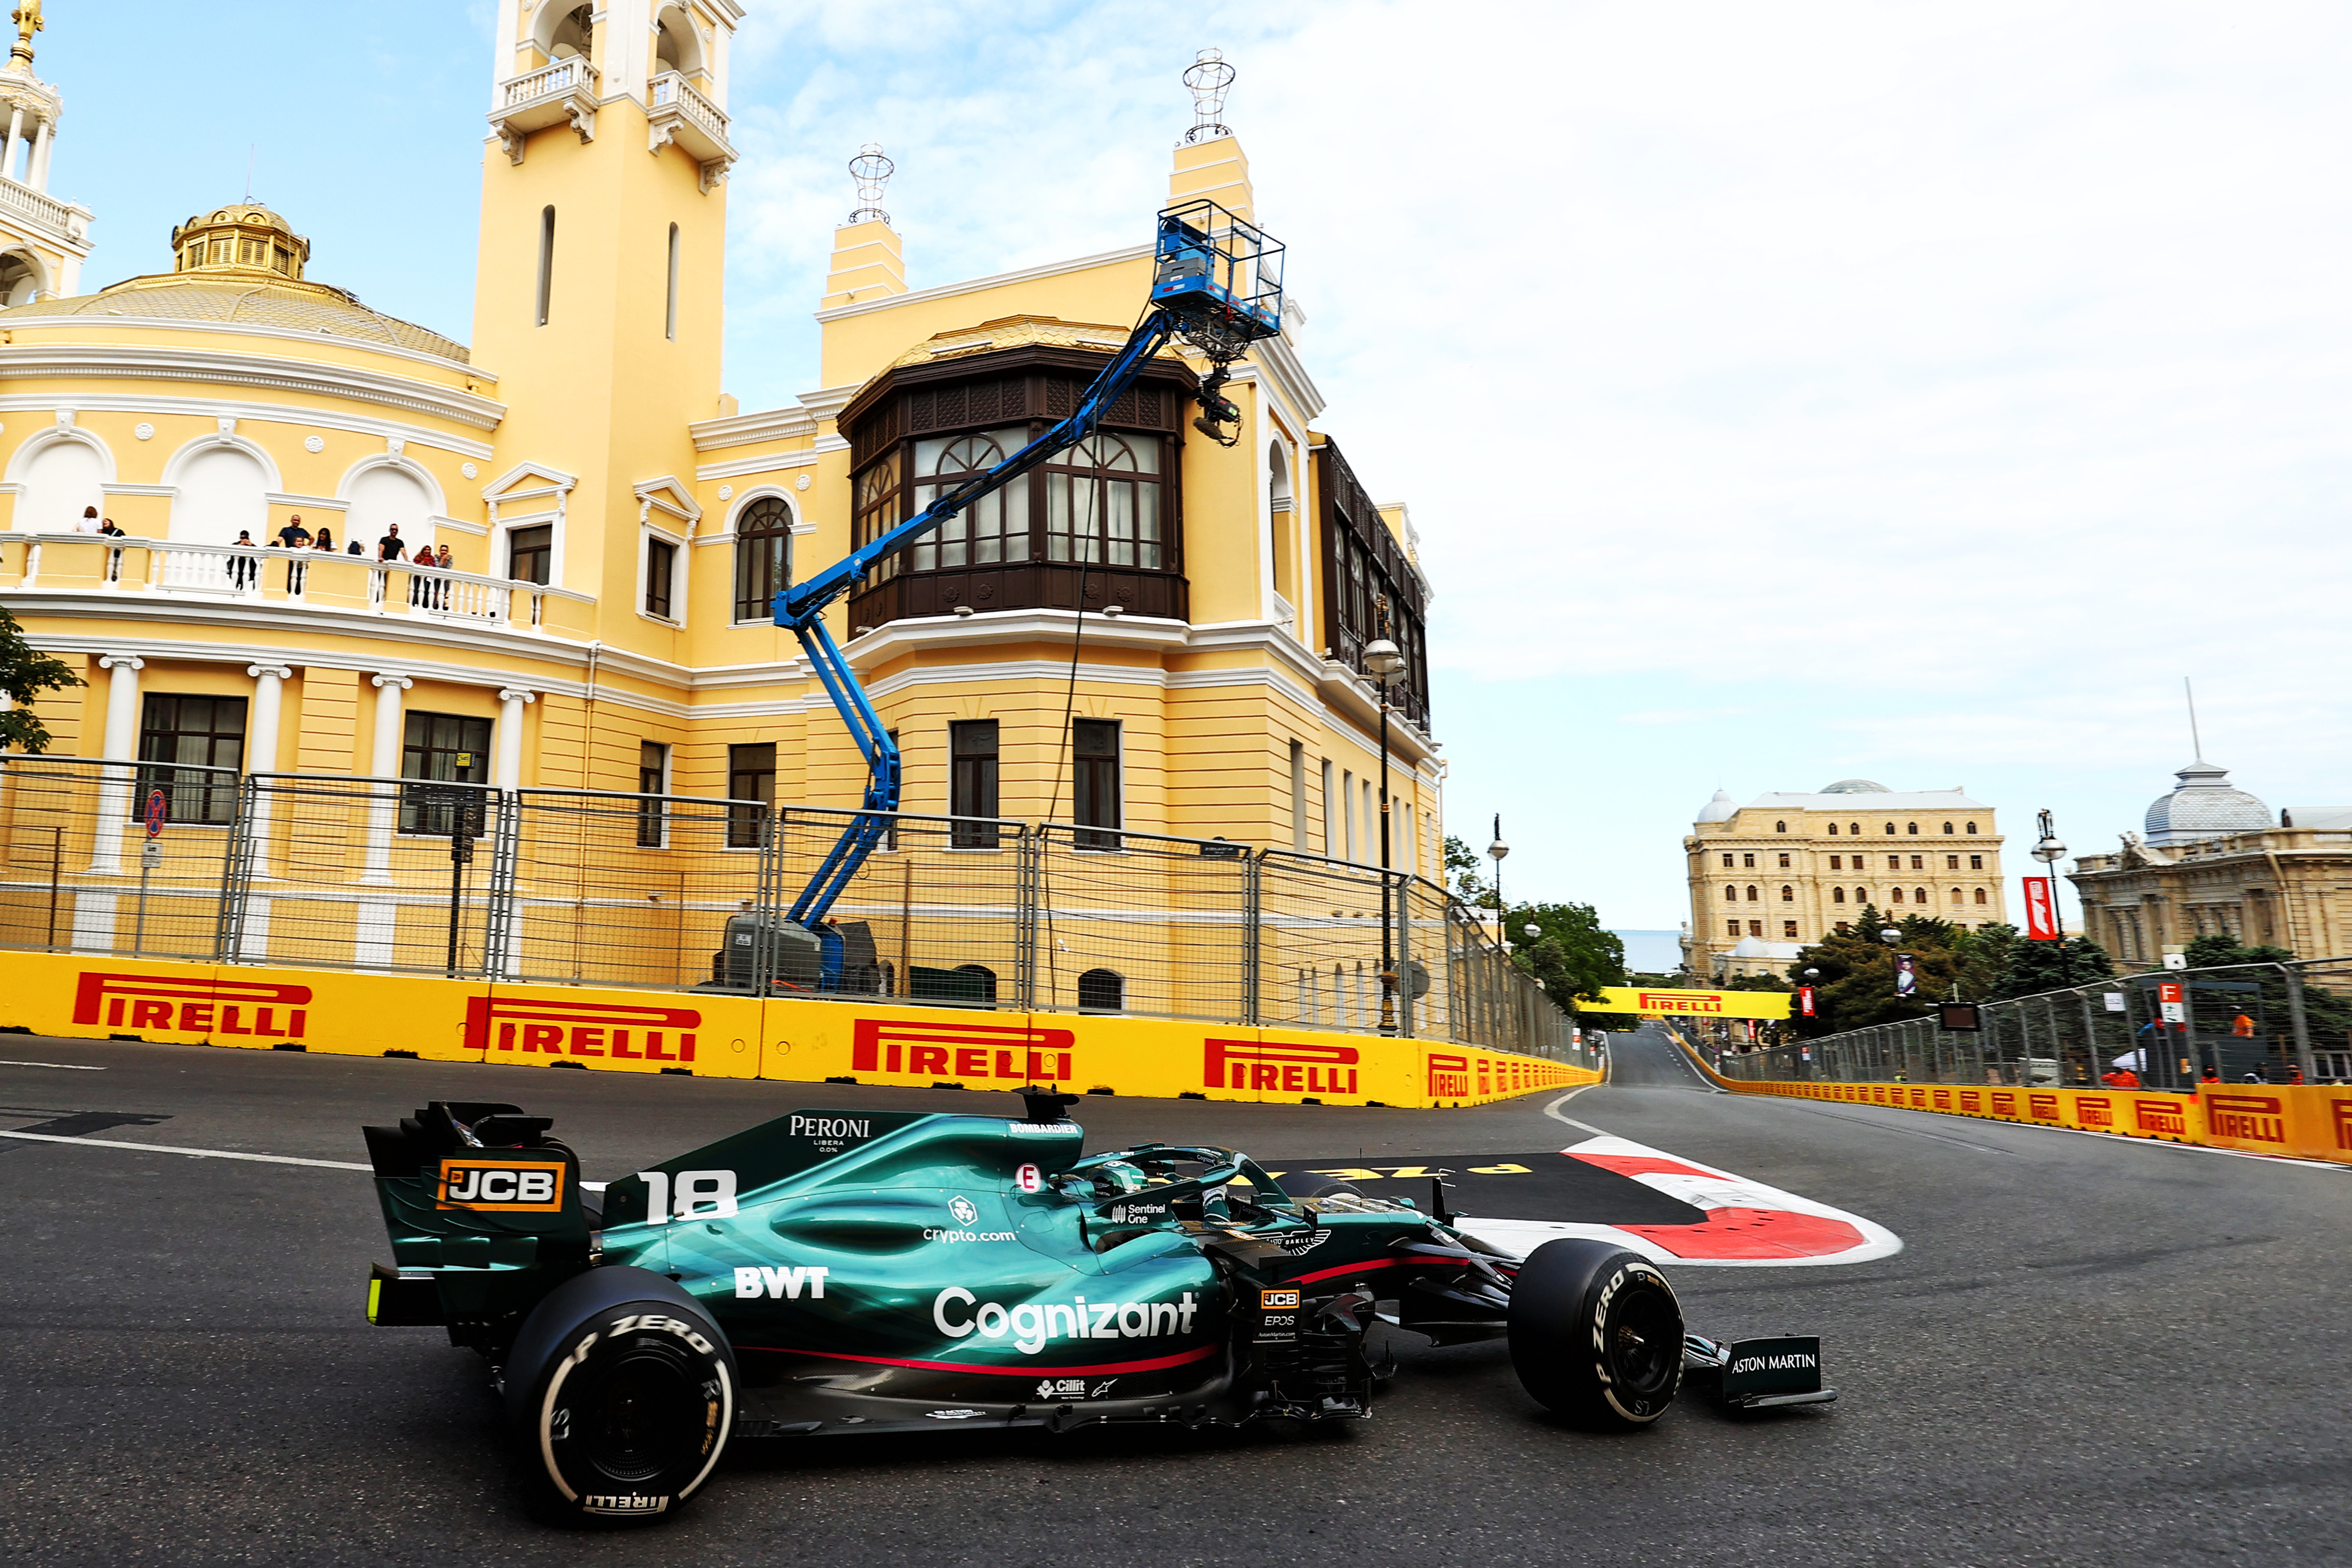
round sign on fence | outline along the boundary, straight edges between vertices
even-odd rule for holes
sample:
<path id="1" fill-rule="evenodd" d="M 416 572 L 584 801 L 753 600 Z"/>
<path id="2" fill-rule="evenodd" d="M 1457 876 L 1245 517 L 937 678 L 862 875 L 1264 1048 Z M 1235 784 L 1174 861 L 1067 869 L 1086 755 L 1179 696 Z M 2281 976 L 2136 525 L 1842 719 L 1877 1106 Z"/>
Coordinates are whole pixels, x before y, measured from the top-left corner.
<path id="1" fill-rule="evenodd" d="M 147 836 L 150 839 L 159 837 L 162 832 L 167 809 L 167 798 L 163 789 L 152 790 L 145 804 L 144 817 Z"/>

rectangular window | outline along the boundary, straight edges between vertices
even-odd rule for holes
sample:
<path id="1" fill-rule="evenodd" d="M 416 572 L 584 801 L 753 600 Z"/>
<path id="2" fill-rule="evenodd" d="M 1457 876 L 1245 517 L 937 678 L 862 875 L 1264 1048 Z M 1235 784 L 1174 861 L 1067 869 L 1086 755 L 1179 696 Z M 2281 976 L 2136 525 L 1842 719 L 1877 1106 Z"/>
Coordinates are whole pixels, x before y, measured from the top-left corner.
<path id="1" fill-rule="evenodd" d="M 544 207 L 541 214 L 536 300 L 536 324 L 541 326 L 548 324 L 551 308 L 552 274 L 552 255 L 555 234 L 555 208 L 551 205 Z"/>
<path id="2" fill-rule="evenodd" d="M 658 538 L 646 541 L 645 611 L 649 616 L 663 619 L 672 619 L 672 593 L 677 547 Z"/>
<path id="3" fill-rule="evenodd" d="M 678 225 L 671 224 L 668 230 L 667 303 L 666 308 L 666 337 L 674 341 L 677 333 L 678 287 L 679 231 Z"/>
<path id="4" fill-rule="evenodd" d="M 1969 869 L 1983 869 L 1983 857 L 1979 855 L 1969 855 Z"/>
<path id="5" fill-rule="evenodd" d="M 478 784 L 486 783 L 492 726 L 489 719 L 411 710 L 405 714 L 401 776 L 405 779 L 437 783 Z M 400 832 L 449 837 L 461 831 L 477 837 L 484 831 L 484 792 L 473 790 L 447 791 L 412 789 L 403 791 Z"/>
<path id="6" fill-rule="evenodd" d="M 950 815 L 957 818 L 951 833 L 951 847 L 959 848 L 998 848 L 999 775 L 998 721 L 990 720 L 950 722 Z"/>
<path id="7" fill-rule="evenodd" d="M 1754 853 L 1747 853 L 1742 855 L 1743 868 L 1753 868 L 1756 865 Z"/>
<path id="8" fill-rule="evenodd" d="M 1307 850 L 1307 812 L 1305 752 L 1302 741 L 1294 740 L 1289 742 L 1290 782 L 1293 849 L 1303 854 Z"/>
<path id="9" fill-rule="evenodd" d="M 1947 855 L 1947 869 L 1958 869 L 1959 863 L 1958 855 Z"/>
<path id="10" fill-rule="evenodd" d="M 639 795 L 656 797 L 667 794 L 669 746 L 646 741 L 641 742 L 637 788 Z M 656 798 L 639 802 L 636 841 L 639 847 L 660 847 L 665 844 L 666 816 L 664 803 Z"/>
<path id="11" fill-rule="evenodd" d="M 1727 921 L 1727 933 L 1729 937 L 1737 938 L 1742 935 L 1740 922 L 1737 919 Z"/>
<path id="12" fill-rule="evenodd" d="M 1789 868 L 1791 865 L 1791 858 L 1789 853 L 1780 853 L 1778 858 L 1779 867 L 1782 868 Z"/>
<path id="13" fill-rule="evenodd" d="M 1333 763 L 1325 758 L 1320 763 L 1321 836 L 1322 854 L 1328 858 L 1335 855 L 1335 843 L 1333 836 L 1332 804 L 1334 797 Z"/>
<path id="14" fill-rule="evenodd" d="M 1341 805 L 1344 832 L 1344 858 L 1352 863 L 1359 860 L 1358 846 L 1359 842 L 1358 826 L 1355 805 L 1356 795 L 1352 771 L 1342 769 L 1341 773 Z"/>
<path id="15" fill-rule="evenodd" d="M 244 697 L 210 697 L 149 694 L 143 700 L 139 759 L 144 764 L 177 764 L 238 769 L 242 764 L 247 703 Z M 165 819 L 172 822 L 227 824 L 236 818 L 238 784 L 236 776 L 187 772 L 167 765 L 141 767 L 133 814 L 143 816 L 150 795 L 160 790 L 166 796 Z M 266 769 L 275 759 L 257 759 Z"/>
<path id="16" fill-rule="evenodd" d="M 1117 721 L 1075 720 L 1073 725 L 1074 821 L 1083 828 L 1113 829 L 1121 826 L 1120 766 L 1120 725 Z M 1110 832 L 1079 832 L 1076 837 L 1076 847 L 1113 851 L 1120 847 L 1118 834 Z"/>
<path id="17" fill-rule="evenodd" d="M 1832 854 L 1829 858 L 1830 868 L 1836 870 L 1843 869 L 1843 860 L 1840 855 Z"/>
<path id="18" fill-rule="evenodd" d="M 508 536 L 509 550 L 509 574 L 510 580 L 544 585 L 550 584 L 552 547 L 552 523 L 511 529 Z"/>
<path id="19" fill-rule="evenodd" d="M 1377 808 L 1374 784 L 1367 778 L 1360 783 L 1364 839 L 1364 860 L 1369 864 L 1381 848 L 1379 839 L 1381 823 Z"/>
<path id="20" fill-rule="evenodd" d="M 1763 934 L 1763 922 L 1759 920 L 1753 920 L 1748 921 L 1748 934 L 1760 938 Z"/>
<path id="21" fill-rule="evenodd" d="M 1898 870 L 1902 868 L 1901 856 L 1896 855 L 1889 855 L 1886 858 L 1889 870 Z"/>
<path id="22" fill-rule="evenodd" d="M 1722 855 L 1722 864 L 1725 868 L 1735 868 L 1735 857 L 1728 852 Z"/>
<path id="23" fill-rule="evenodd" d="M 729 847 L 759 847 L 762 841 L 762 826 L 774 801 L 776 747 L 773 742 L 729 745 L 727 798 L 734 802 L 758 802 L 759 806 L 737 805 L 729 808 L 727 844 Z"/>
<path id="24" fill-rule="evenodd" d="M 1910 868 L 1916 870 L 1924 868 L 1924 857 L 1913 854 L 1910 858 Z"/>
<path id="25" fill-rule="evenodd" d="M 1783 932 L 1784 938 L 1792 940 L 1797 938 L 1799 934 L 1799 929 L 1798 922 L 1794 921 L 1783 921 Z"/>

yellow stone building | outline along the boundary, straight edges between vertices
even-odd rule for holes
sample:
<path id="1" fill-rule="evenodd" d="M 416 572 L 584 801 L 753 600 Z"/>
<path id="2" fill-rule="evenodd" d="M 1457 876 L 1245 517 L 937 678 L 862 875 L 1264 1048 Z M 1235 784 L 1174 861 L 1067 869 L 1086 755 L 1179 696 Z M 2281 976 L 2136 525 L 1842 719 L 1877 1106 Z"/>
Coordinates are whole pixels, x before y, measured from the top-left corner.
<path id="1" fill-rule="evenodd" d="M 1700 974 L 1780 973 L 1798 955 L 1798 949 L 1845 926 L 1868 904 L 1885 915 L 1928 914 L 1969 929 L 2008 921 L 1994 809 L 1966 795 L 1964 791 L 1894 792 L 1868 780 L 1848 779 L 1812 793 L 1772 792 L 1742 807 L 1721 789 L 1698 815 L 1684 844 L 1692 917 L 1685 946 L 1685 967 Z"/>
<path id="2" fill-rule="evenodd" d="M 77 293 L 89 215 L 44 193 L 58 94 L 33 76 L 27 37 L 0 83 L 13 113 L 0 222 L 0 591 L 32 638 L 89 680 L 40 705 L 59 756 L 213 763 L 257 773 L 406 777 L 853 806 L 865 768 L 790 636 L 771 624 L 771 595 L 922 504 L 929 488 L 1042 431 L 1108 358 L 1147 296 L 1151 208 L 1137 203 L 1132 248 L 910 290 L 898 229 L 871 203 L 840 230 L 822 300 L 822 386 L 786 407 L 745 413 L 721 389 L 729 47 L 742 12 L 735 0 L 612 0 L 602 9 L 501 0 L 486 143 L 474 326 L 467 344 L 382 314 L 329 283 L 334 246 L 259 203 L 206 208 L 156 244 L 153 271 Z M 1407 510 L 1381 500 L 1315 422 L 1323 404 L 1297 348 L 1305 316 L 1293 305 L 1285 334 L 1255 345 L 1227 390 L 1242 416 L 1232 447 L 1197 433 L 1188 395 L 1206 363 L 1165 353 L 1092 445 L 898 559 L 837 609 L 833 626 L 904 752 L 907 812 L 1050 820 L 1376 860 L 1379 701 L 1359 658 L 1384 599 L 1411 666 L 1390 714 L 1395 867 L 1441 876 L 1440 767 L 1430 735 L 1422 580 Z M 1223 129 L 1178 146 L 1168 193 L 1256 216 L 1243 148 Z M 87 508 L 124 537 L 81 531 Z"/>

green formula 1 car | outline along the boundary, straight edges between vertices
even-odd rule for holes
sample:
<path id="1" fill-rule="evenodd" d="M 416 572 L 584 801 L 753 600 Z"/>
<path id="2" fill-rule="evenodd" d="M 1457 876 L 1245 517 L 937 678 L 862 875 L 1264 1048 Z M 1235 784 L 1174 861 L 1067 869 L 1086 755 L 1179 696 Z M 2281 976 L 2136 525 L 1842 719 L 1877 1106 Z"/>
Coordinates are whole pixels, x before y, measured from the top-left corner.
<path id="1" fill-rule="evenodd" d="M 593 1191 L 549 1121 L 508 1105 L 436 1101 L 394 1127 L 364 1129 L 395 1260 L 373 1271 L 367 1310 L 377 1325 L 436 1325 L 488 1357 L 545 1503 L 558 1513 L 602 1522 L 652 1518 L 679 1507 L 708 1480 L 731 1437 L 1141 1422 L 1224 1427 L 1261 1419 L 1361 1419 L 1383 1369 L 1367 1352 L 1366 1331 L 1376 1318 L 1444 1343 L 1505 1336 L 1524 1388 L 1549 1409 L 1593 1425 L 1644 1426 L 1664 1412 L 1688 1371 L 1740 1404 L 1821 1400 L 1817 1342 L 1789 1340 L 1726 1347 L 1685 1334 L 1672 1287 L 1649 1260 L 1604 1242 L 1558 1238 L 1521 1259 L 1454 1228 L 1438 1184 L 1430 1212 L 1312 1176 L 1280 1184 L 1234 1151 L 1152 1144 L 1087 1156 L 1061 1094 L 1029 1092 L 1026 1118 L 879 1111 L 799 1110 Z"/>

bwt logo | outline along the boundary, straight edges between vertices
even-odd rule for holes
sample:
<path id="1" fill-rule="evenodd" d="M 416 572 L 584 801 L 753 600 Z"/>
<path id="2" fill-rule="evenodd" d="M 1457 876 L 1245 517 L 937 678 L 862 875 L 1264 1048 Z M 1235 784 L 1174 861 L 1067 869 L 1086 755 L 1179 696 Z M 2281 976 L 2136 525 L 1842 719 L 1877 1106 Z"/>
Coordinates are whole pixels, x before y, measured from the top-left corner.
<path id="1" fill-rule="evenodd" d="M 1072 1079 L 1074 1031 L 1064 1029 L 858 1018 L 854 1024 L 852 1069 L 956 1079 L 992 1078 L 1016 1082 L 1066 1082 Z"/>
<path id="2" fill-rule="evenodd" d="M 2186 1135 L 2188 1129 L 2184 1102 L 2168 1098 L 2163 1100 L 2136 1099 L 2133 1102 L 2137 1127 L 2140 1131 L 2167 1135 Z"/>
<path id="3" fill-rule="evenodd" d="M 1358 1094 L 1360 1052 L 1354 1047 L 1333 1045 L 1211 1038 L 1204 1040 L 1203 1088 L 1302 1093 Z"/>
<path id="4" fill-rule="evenodd" d="M 1726 1005 L 1721 994 L 1642 991 L 1637 993 L 1637 1010 L 1647 1012 L 1722 1013 Z"/>
<path id="5" fill-rule="evenodd" d="M 468 998 L 463 1044 L 467 1050 L 487 1052 L 494 1042 L 498 1050 L 683 1063 L 694 1061 L 700 1013 L 696 1009 L 616 1004 L 539 1002 L 485 995 Z"/>
<path id="6" fill-rule="evenodd" d="M 124 973 L 83 972 L 79 976 L 73 1016 L 76 1024 L 160 1029 L 181 1032 L 299 1038 L 304 1036 L 312 992 L 309 986 L 235 980 L 214 980 Z"/>
<path id="7" fill-rule="evenodd" d="M 2281 1097 L 2242 1094 L 2212 1094 L 2205 1100 L 2209 1127 L 2213 1135 L 2282 1145 L 2285 1144 L 2284 1105 Z M 2343 1138 L 2342 1102 L 2338 1102 L 2338 1145 Z"/>

